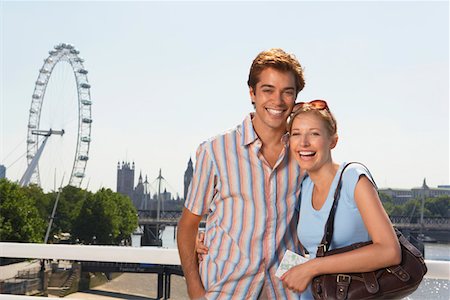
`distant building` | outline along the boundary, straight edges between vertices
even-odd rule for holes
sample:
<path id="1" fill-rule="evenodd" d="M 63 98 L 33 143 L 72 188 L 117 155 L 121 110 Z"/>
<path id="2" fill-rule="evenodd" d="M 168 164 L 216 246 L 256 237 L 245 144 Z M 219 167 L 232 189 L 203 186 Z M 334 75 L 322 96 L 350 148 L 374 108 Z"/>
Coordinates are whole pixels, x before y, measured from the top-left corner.
<path id="1" fill-rule="evenodd" d="M 190 158 L 188 162 L 188 165 L 186 170 L 184 174 L 184 199 L 186 199 L 189 187 L 193 177 L 193 164 L 191 158 Z"/>
<path id="2" fill-rule="evenodd" d="M 142 173 L 141 171 L 138 179 L 138 183 L 134 189 L 132 198 L 133 204 L 138 210 L 145 210 L 149 209 L 148 204 L 148 198 L 149 200 L 148 193 L 148 184 L 147 175 L 145 182 L 143 182 Z"/>
<path id="3" fill-rule="evenodd" d="M 129 162 L 123 162 L 122 160 L 122 165 L 119 161 L 117 167 L 117 192 L 127 196 L 131 199 L 133 199 L 134 183 L 134 176 L 135 166 L 134 161 L 131 165 L 131 168 Z"/>
<path id="4" fill-rule="evenodd" d="M 395 189 L 389 188 L 383 189 L 379 189 L 379 192 L 383 193 L 391 197 L 395 204 L 402 204 L 412 199 L 430 198 L 442 196 L 446 195 L 450 196 L 450 185 L 440 186 L 436 188 L 430 188 L 426 183 L 426 179 L 424 179 L 421 187 L 409 189 Z"/>
<path id="5" fill-rule="evenodd" d="M 157 210 L 158 204 L 158 196 L 155 192 L 151 195 L 150 185 L 146 174 L 144 182 L 142 175 L 142 172 L 140 172 L 137 185 L 134 187 L 134 178 L 135 166 L 134 161 L 130 167 L 130 162 L 119 162 L 117 169 L 117 192 L 129 197 L 137 210 Z M 160 194 L 160 208 L 162 211 L 167 210 L 181 210 L 183 206 L 183 201 L 178 195 L 176 199 L 172 199 L 172 194 L 165 189 Z"/>
<path id="6" fill-rule="evenodd" d="M 6 167 L 4 165 L 0 165 L 0 179 L 5 178 L 6 178 Z"/>

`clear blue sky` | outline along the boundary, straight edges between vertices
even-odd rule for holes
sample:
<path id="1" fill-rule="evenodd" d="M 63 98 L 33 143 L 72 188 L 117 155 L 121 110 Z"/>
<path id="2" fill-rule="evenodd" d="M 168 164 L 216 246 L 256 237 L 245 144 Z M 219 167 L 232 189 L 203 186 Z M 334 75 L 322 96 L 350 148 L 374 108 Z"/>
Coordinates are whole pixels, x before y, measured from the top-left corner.
<path id="1" fill-rule="evenodd" d="M 19 179 L 26 168 L 25 153 L 28 112 L 38 72 L 52 47 L 61 42 L 75 44 L 84 59 L 91 87 L 93 121 L 91 150 L 84 185 L 89 181 L 89 189 L 96 190 L 102 186 L 116 189 L 116 167 L 119 160 L 135 161 L 137 171 L 147 175 L 153 183 L 161 167 L 170 192 L 183 194 L 183 176 L 189 157 L 195 158 L 195 151 L 199 143 L 238 124 L 252 108 L 246 84 L 249 67 L 256 54 L 268 48 L 280 47 L 296 55 L 305 69 L 306 87 L 299 95 L 299 100 L 326 99 L 337 118 L 340 139 L 333 158 L 338 162 L 356 160 L 366 163 L 381 187 L 409 188 L 421 185 L 425 176 L 430 187 L 449 183 L 449 5 L 447 1 L 435 2 L 380 1 L 326 2 L 105 2 L 82 1 L 72 2 L 30 2 L 0 1 L 1 35 L 0 163 L 10 167 L 6 175 L 13 180 Z M 76 119 L 75 81 L 70 76 L 55 75 L 47 88 L 61 97 L 70 94 L 64 105 L 66 119 Z M 73 154 L 55 141 L 47 146 L 51 161 L 62 152 L 68 161 Z M 49 110 L 51 99 L 44 98 L 43 114 L 52 115 Z M 57 91 L 61 81 L 67 90 Z M 61 67 L 59 73 L 71 73 Z M 70 131 L 64 138 L 71 139 Z M 55 174 L 51 168 L 46 174 Z"/>

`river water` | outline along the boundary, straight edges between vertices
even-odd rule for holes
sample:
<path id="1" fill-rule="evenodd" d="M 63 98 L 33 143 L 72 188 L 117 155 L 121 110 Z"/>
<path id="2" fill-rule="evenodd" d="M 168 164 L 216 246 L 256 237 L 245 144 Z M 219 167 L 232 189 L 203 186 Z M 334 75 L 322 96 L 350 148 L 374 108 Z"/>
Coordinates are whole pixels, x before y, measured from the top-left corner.
<path id="1" fill-rule="evenodd" d="M 450 280 L 432 279 L 425 278 L 417 290 L 411 295 L 403 300 L 450 300 Z M 429 243 L 425 243 L 425 259 L 430 260 L 435 260 L 450 261 L 450 244 Z M 174 227 L 170 226 L 167 226 L 164 231 L 162 238 L 163 242 L 163 247 L 170 248 L 177 248 L 175 239 L 174 238 Z"/>

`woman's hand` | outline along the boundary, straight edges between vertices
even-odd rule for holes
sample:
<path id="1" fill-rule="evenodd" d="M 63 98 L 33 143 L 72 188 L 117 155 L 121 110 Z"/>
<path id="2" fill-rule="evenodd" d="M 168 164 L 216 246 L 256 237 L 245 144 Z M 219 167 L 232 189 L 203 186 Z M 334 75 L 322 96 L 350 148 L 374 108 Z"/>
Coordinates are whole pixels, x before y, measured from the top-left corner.
<path id="1" fill-rule="evenodd" d="M 205 246 L 204 241 L 204 231 L 199 231 L 197 237 L 195 250 L 197 254 L 198 260 L 199 261 L 203 261 L 203 255 L 207 254 L 209 249 Z"/>
<path id="2" fill-rule="evenodd" d="M 281 278 L 284 287 L 292 291 L 297 293 L 301 293 L 305 291 L 308 287 L 310 283 L 315 275 L 313 269 L 311 269 L 311 264 L 312 260 L 307 262 L 293 267 L 286 272 Z"/>

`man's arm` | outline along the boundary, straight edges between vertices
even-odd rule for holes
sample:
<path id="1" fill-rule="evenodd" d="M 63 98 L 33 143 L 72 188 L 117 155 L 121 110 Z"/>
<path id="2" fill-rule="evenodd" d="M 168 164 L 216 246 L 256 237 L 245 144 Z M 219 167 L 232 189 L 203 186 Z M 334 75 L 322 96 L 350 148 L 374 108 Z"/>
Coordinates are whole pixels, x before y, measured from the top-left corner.
<path id="1" fill-rule="evenodd" d="M 197 257 L 195 250 L 198 229 L 202 216 L 195 215 L 187 209 L 184 208 L 178 224 L 177 241 L 178 249 L 183 270 L 186 281 L 189 297 L 192 299 L 201 299 L 205 294 L 205 290 L 200 278 Z"/>

